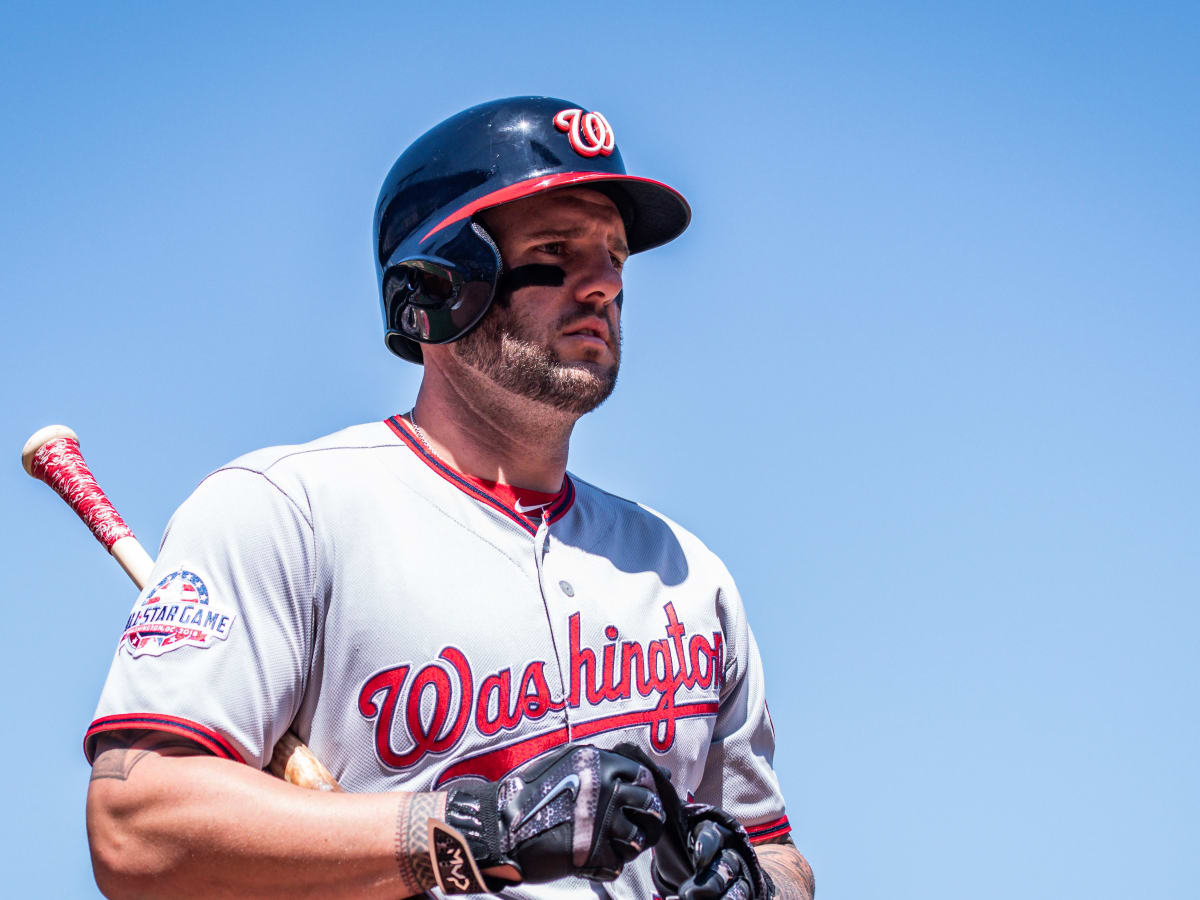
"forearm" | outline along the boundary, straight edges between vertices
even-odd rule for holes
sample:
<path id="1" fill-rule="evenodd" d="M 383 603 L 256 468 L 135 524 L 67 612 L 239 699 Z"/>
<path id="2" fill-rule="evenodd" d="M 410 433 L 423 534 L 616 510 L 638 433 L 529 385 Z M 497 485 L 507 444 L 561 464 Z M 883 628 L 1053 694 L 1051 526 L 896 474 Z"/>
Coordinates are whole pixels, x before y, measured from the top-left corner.
<path id="1" fill-rule="evenodd" d="M 141 735 L 132 741 L 109 741 L 97 756 L 88 796 L 87 823 L 97 883 L 108 896 L 186 896 L 393 897 L 418 894 L 433 883 L 428 863 L 426 819 L 443 815 L 445 794 L 346 794 L 305 791 L 243 765 L 193 753 L 181 743 L 163 735 Z"/>
<path id="2" fill-rule="evenodd" d="M 811 867 L 788 836 L 781 841 L 761 844 L 755 847 L 755 852 L 762 867 L 770 876 L 775 886 L 776 892 L 775 896 L 784 900 L 812 900 L 815 894 L 815 886 Z"/>

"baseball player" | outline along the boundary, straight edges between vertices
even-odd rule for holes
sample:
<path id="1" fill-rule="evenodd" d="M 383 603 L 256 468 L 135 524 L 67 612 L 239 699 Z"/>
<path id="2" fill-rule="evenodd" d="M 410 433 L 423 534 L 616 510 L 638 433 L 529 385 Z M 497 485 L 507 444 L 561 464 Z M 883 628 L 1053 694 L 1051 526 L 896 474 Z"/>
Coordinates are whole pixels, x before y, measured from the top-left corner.
<path id="1" fill-rule="evenodd" d="M 209 475 L 171 518 L 150 583 L 129 614 L 84 748 L 94 767 L 86 815 L 97 882 L 110 896 L 396 896 L 499 893 L 508 898 L 812 897 L 812 873 L 794 845 L 772 762 L 774 741 L 758 652 L 736 587 L 723 564 L 694 535 L 652 510 L 601 490 L 565 471 L 572 427 L 612 391 L 619 366 L 623 267 L 629 255 L 663 244 L 686 229 L 691 211 L 676 190 L 626 173 L 609 120 L 561 99 L 519 97 L 474 106 L 431 129 L 400 157 L 386 178 L 375 213 L 375 248 L 388 349 L 425 369 L 412 409 L 304 444 L 252 452 Z M 278 740 L 291 727 L 329 768 L 346 792 L 307 792 L 262 773 Z"/>

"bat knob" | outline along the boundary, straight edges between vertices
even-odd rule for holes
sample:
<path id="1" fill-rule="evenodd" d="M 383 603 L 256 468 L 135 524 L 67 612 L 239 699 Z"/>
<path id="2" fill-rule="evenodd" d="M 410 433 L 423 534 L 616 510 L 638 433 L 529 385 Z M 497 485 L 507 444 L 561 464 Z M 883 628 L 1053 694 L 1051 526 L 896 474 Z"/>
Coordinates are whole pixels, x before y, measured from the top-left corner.
<path id="1" fill-rule="evenodd" d="M 35 455 L 43 446 L 51 441 L 62 438 L 68 438 L 78 443 L 78 437 L 72 429 L 64 425 L 49 425 L 38 430 L 29 438 L 23 447 L 21 457 L 23 467 L 28 474 L 33 475 L 32 467 Z"/>

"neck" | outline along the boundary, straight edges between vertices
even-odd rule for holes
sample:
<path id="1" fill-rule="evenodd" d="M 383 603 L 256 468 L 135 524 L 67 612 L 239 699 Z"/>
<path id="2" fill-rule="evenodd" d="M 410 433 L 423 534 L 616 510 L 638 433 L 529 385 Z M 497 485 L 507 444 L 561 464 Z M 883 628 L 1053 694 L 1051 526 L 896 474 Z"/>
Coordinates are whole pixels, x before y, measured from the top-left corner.
<path id="1" fill-rule="evenodd" d="M 416 423 L 434 453 L 460 471 L 481 478 L 518 487 L 552 493 L 561 487 L 566 470 L 570 437 L 577 417 L 498 389 L 468 369 L 464 378 L 447 379 L 438 367 L 427 367 L 414 409 Z"/>

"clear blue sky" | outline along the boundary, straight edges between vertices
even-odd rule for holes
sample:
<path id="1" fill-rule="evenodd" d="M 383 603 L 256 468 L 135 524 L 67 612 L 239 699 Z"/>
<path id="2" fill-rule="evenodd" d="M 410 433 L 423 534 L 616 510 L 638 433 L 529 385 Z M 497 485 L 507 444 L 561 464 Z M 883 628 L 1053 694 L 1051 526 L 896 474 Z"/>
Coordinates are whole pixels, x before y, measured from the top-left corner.
<path id="1" fill-rule="evenodd" d="M 681 241 L 635 260 L 627 272 L 626 362 L 616 396 L 578 429 L 571 468 L 585 478 L 661 509 L 704 537 L 737 575 L 765 656 L 781 774 L 798 843 L 814 863 L 821 900 L 1195 896 L 1198 785 L 1200 332 L 1200 12 L 1194 3 L 827 4 L 608 4 L 587 9 L 551 3 L 295 4 L 13 5 L 6 8 L 0 44 L 0 283 L 5 321 L 0 498 L 4 509 L 3 766 L 8 782 L 0 845 L 11 896 L 93 896 L 82 815 L 88 770 L 79 747 L 132 596 L 124 577 L 54 497 L 22 474 L 16 456 L 28 433 L 49 422 L 69 423 L 132 527 L 153 549 L 171 512 L 206 472 L 250 448 L 305 439 L 408 408 L 419 373 L 383 350 L 369 237 L 375 192 L 396 154 L 425 128 L 466 105 L 515 93 L 552 93 L 606 113 L 632 170 L 673 183 L 693 202 L 695 223 Z"/>

